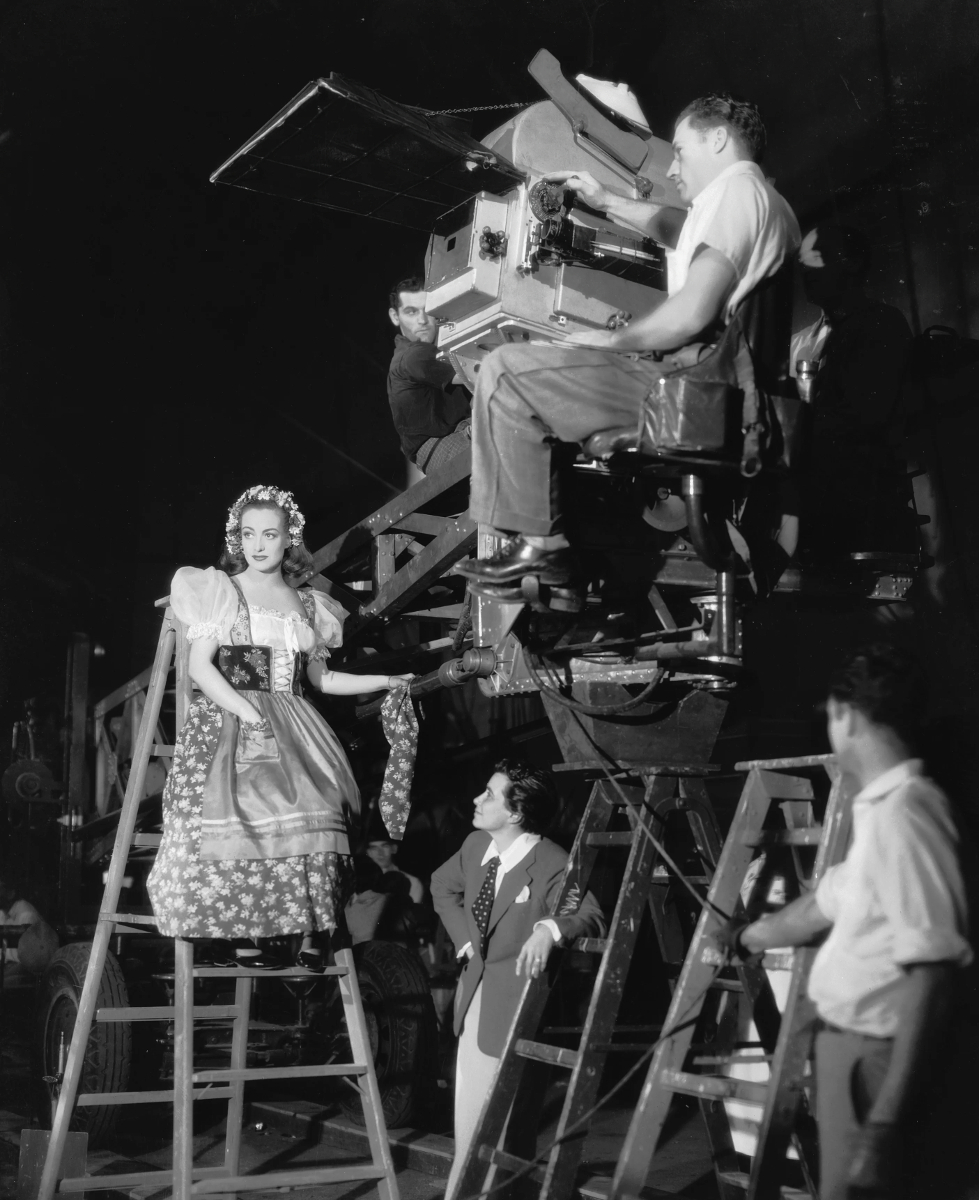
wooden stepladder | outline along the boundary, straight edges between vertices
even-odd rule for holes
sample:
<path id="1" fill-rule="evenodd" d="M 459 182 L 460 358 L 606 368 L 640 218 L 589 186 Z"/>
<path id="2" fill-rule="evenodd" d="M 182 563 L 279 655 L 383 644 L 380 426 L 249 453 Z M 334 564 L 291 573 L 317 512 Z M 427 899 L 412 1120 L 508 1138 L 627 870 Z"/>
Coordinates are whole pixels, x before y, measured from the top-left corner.
<path id="1" fill-rule="evenodd" d="M 187 673 L 188 644 L 168 607 L 154 659 L 102 903 L 61 1085 L 38 1194 L 39 1200 L 50 1200 L 57 1193 L 105 1190 L 105 1176 L 59 1177 L 72 1111 L 78 1105 L 173 1102 L 173 1169 L 112 1176 L 113 1188 L 171 1184 L 175 1200 L 206 1194 L 231 1197 L 234 1193 L 352 1181 L 376 1181 L 381 1200 L 398 1200 L 398 1192 L 352 951 L 348 948 L 335 951 L 335 964 L 325 972 L 337 978 L 353 1061 L 309 1066 L 247 1068 L 250 1003 L 254 978 L 320 978 L 319 974 L 297 968 L 269 971 L 194 966 L 192 941 L 175 938 L 174 1007 L 95 1008 L 111 935 L 116 929 L 155 925 L 153 917 L 117 911 L 131 847 L 159 845 L 159 835 L 134 833 L 150 756 L 164 756 L 173 749 L 153 744 L 168 675 L 175 662 L 178 732 L 185 721 L 192 691 Z M 371 1163 L 240 1175 L 239 1164 L 245 1085 L 249 1080 L 305 1077 L 342 1076 L 351 1080 L 359 1090 L 371 1153 Z M 174 1021 L 174 1085 L 172 1090 L 79 1094 L 87 1044 L 93 1021 Z M 224 1162 L 220 1167 L 194 1168 L 192 1156 L 192 1101 L 204 1097 L 228 1099 Z M 193 1060 L 193 1021 L 206 1019 L 232 1021 L 230 1066 L 220 1069 L 195 1071 Z M 233 1005 L 194 1005 L 194 979 L 205 977 L 223 977 L 236 980 Z"/>
<path id="2" fill-rule="evenodd" d="M 770 988 L 742 968 L 729 968 L 713 937 L 722 920 L 712 908 L 704 907 L 674 994 L 662 1037 L 652 1061 L 622 1149 L 610 1192 L 610 1200 L 631 1200 L 641 1192 L 675 1093 L 695 1096 L 716 1115 L 708 1124 L 720 1194 L 724 1200 L 776 1200 L 785 1195 L 786 1155 L 791 1142 L 799 1160 L 795 1194 L 816 1197 L 818 1174 L 813 1121 L 806 1102 L 807 1070 L 817 1016 L 805 989 L 815 950 L 809 947 L 764 956 L 765 970 L 791 972 L 781 1015 L 772 1020 Z M 849 834 L 850 813 L 839 772 L 832 755 L 737 764 L 749 772 L 709 893 L 709 901 L 724 913 L 742 911 L 741 895 L 749 868 L 760 852 L 764 855 L 744 902 L 749 916 L 759 916 L 774 885 L 784 886 L 787 899 L 816 885 L 825 869 L 843 859 Z M 749 1171 L 741 1170 L 723 1116 L 716 1118 L 725 1100 L 745 1101 L 760 1108 L 757 1142 Z M 812 772 L 828 775 L 830 784 L 821 823 L 816 822 Z M 723 1073 L 759 1060 L 768 1064 L 768 1081 L 748 1081 Z M 746 1008 L 757 1027 L 759 1046 L 745 1046 Z"/>
<path id="3" fill-rule="evenodd" d="M 446 1200 L 457 1200 L 480 1193 L 490 1167 L 528 1176 L 540 1187 L 540 1200 L 557 1200 L 571 1195 L 581 1156 L 584 1121 L 595 1102 L 607 1054 L 619 1048 L 612 1043 L 620 1003 L 645 908 L 650 909 L 663 961 L 681 964 L 686 943 L 678 914 L 667 893 L 675 882 L 659 849 L 673 813 L 685 819 L 698 867 L 697 883 L 709 882 L 721 851 L 721 838 L 705 787 L 703 766 L 649 764 L 631 768 L 621 781 L 603 780 L 594 783 L 566 868 L 556 912 L 560 913 L 566 903 L 576 906 L 587 887 L 600 850 L 611 847 L 628 848 L 628 857 L 607 939 L 578 939 L 573 948 L 602 955 L 577 1049 L 568 1049 L 535 1040 L 554 980 L 554 970 L 526 984 L 492 1085 L 456 1186 Z M 511 1106 L 529 1061 L 569 1069 L 570 1077 L 553 1145 L 542 1163 L 534 1166 L 501 1147 Z M 616 813 L 625 813 L 630 828 L 620 832 L 608 830 Z"/>

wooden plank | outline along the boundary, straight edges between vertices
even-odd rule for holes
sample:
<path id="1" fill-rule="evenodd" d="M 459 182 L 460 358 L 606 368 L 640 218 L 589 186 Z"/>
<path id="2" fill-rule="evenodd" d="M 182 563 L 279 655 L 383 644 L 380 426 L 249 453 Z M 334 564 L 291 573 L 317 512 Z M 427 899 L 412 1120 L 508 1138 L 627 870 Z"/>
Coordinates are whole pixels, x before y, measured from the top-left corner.
<path id="1" fill-rule="evenodd" d="M 735 1099 L 764 1105 L 768 1092 L 768 1083 L 754 1083 L 732 1077 L 703 1075 L 666 1068 L 660 1072 L 659 1079 L 662 1086 L 674 1092 L 699 1097 L 718 1099 Z"/>
<path id="2" fill-rule="evenodd" d="M 292 1170 L 268 1172 L 254 1175 L 222 1176 L 195 1181 L 191 1190 L 191 1195 L 217 1194 L 247 1191 L 264 1191 L 280 1188 L 291 1188 L 309 1187 L 321 1184 L 376 1180 L 383 1179 L 386 1174 L 384 1168 L 372 1164 L 361 1166 L 296 1168 Z"/>
<path id="3" fill-rule="evenodd" d="M 527 1039 L 520 1039 L 516 1042 L 515 1051 L 522 1057 L 549 1064 L 565 1067 L 571 1069 L 578 1065 L 581 1056 L 579 1052 L 567 1048 L 559 1047 Z"/>
<path id="4" fill-rule="evenodd" d="M 382 507 L 369 517 L 348 529 L 314 554 L 310 575 L 327 570 L 346 554 L 363 547 L 368 539 L 391 528 L 471 473 L 471 450 L 456 455 L 437 471 L 433 472 Z"/>
<path id="5" fill-rule="evenodd" d="M 131 1105 L 145 1103 L 173 1103 L 174 1094 L 172 1089 L 109 1093 L 81 1093 L 76 1102 L 78 1107 L 87 1107 L 121 1105 Z M 193 1094 L 195 1100 L 206 1099 L 226 1099 L 232 1096 L 232 1087 L 205 1087 L 195 1090 Z"/>
<path id="6" fill-rule="evenodd" d="M 455 518 L 416 512 L 408 515 L 397 521 L 394 527 L 395 532 L 418 533 L 425 535 L 438 536 L 443 532 L 448 522 Z"/>
<path id="7" fill-rule="evenodd" d="M 114 1023 L 138 1021 L 169 1021 L 175 1018 L 175 1010 L 173 1006 L 145 1006 L 139 1007 L 101 1008 L 96 1011 L 95 1020 L 101 1023 Z M 215 1019 L 232 1019 L 240 1013 L 236 1005 L 209 1005 L 193 1007 L 193 1020 Z"/>
<path id="8" fill-rule="evenodd" d="M 348 632 L 361 629 L 379 616 L 390 617 L 401 611 L 417 596 L 427 589 L 434 580 L 442 576 L 448 567 L 462 558 L 475 547 L 477 532 L 475 523 L 465 517 L 452 522 L 445 532 L 429 544 L 421 553 L 405 566 L 381 589 L 373 600 L 362 608 L 360 614 L 348 623 Z"/>
<path id="9" fill-rule="evenodd" d="M 119 704 L 130 698 L 138 692 L 146 690 L 152 670 L 152 665 L 132 679 L 121 685 L 94 706 L 93 711 L 93 718 L 96 722 L 102 719 L 110 711 Z"/>
<path id="10" fill-rule="evenodd" d="M 367 1074 L 368 1068 L 365 1064 L 331 1064 L 307 1066 L 294 1066 L 233 1069 L 226 1068 L 193 1072 L 192 1080 L 195 1083 L 221 1083 L 239 1080 L 250 1081 L 258 1080 L 311 1078 L 362 1075 Z"/>

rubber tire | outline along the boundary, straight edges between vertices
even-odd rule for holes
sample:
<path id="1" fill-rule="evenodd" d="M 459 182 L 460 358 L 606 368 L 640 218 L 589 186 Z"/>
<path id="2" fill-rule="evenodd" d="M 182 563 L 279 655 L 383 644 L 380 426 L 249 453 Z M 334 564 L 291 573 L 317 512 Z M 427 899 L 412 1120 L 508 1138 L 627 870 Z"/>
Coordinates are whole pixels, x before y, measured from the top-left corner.
<path id="1" fill-rule="evenodd" d="M 410 1126 L 429 1090 L 433 1090 L 438 1068 L 438 1027 L 427 974 L 416 954 L 395 943 L 369 940 L 354 947 L 357 972 L 387 1129 Z M 339 1099 L 344 1113 L 359 1124 L 364 1122 L 361 1102 L 345 1088 Z"/>
<path id="2" fill-rule="evenodd" d="M 52 1087 L 43 1082 L 43 1076 L 56 1074 L 60 1033 L 64 1030 L 65 1042 L 68 1046 L 93 943 L 71 943 L 59 949 L 46 969 L 39 987 L 34 1053 L 35 1107 L 41 1128 L 50 1128 L 52 1116 Z M 127 1090 L 132 1056 L 130 1022 L 93 1023 L 88 1042 L 79 1093 L 101 1093 Z M 117 1105 L 75 1108 L 69 1129 L 88 1132 L 90 1149 L 103 1143 L 116 1126 L 120 1111 Z M 95 1007 L 128 1007 L 128 992 L 119 962 L 111 952 L 107 955 Z"/>

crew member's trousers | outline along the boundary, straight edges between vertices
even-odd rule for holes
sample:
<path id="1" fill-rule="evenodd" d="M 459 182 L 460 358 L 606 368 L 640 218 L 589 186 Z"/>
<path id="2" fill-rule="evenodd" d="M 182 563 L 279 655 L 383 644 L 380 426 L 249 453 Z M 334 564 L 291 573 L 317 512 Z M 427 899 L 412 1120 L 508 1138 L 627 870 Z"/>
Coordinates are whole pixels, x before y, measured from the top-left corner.
<path id="1" fill-rule="evenodd" d="M 552 442 L 582 442 L 598 431 L 638 425 L 644 399 L 665 369 L 658 363 L 635 354 L 556 345 L 514 344 L 497 348 L 482 361 L 473 400 L 473 441 L 470 516 L 499 529 L 541 536 L 561 531 L 561 503 L 555 477 Z"/>
<path id="2" fill-rule="evenodd" d="M 977 1039 L 974 1031 L 959 1031 L 959 1037 L 949 1038 L 934 1078 L 916 1099 L 915 1108 L 907 1128 L 902 1130 L 902 1176 L 905 1200 L 961 1200 L 976 1162 L 974 1127 L 977 1107 L 974 1084 Z M 862 1127 L 883 1084 L 891 1058 L 894 1040 L 829 1029 L 821 1031 L 816 1038 L 816 1111 L 820 1149 L 820 1200 L 848 1200 L 847 1179 Z"/>

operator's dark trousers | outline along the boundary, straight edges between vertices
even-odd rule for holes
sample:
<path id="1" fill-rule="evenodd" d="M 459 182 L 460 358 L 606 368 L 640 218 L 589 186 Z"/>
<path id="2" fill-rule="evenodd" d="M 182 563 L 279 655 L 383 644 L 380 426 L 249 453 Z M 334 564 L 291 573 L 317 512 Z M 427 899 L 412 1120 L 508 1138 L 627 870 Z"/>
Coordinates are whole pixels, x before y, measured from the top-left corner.
<path id="1" fill-rule="evenodd" d="M 975 1122 L 975 1080 L 968 1078 L 975 1069 L 975 1035 L 951 1038 L 932 1084 L 919 1099 L 904 1141 L 903 1200 L 962 1200 L 977 1165 Z M 882 1086 L 891 1057 L 893 1040 L 825 1029 L 816 1038 L 816 1110 L 820 1148 L 820 1200 L 848 1200 L 847 1177 L 862 1126 Z"/>
<path id="2" fill-rule="evenodd" d="M 619 427 L 638 427 L 644 399 L 664 370 L 662 365 L 639 355 L 556 345 L 515 344 L 497 348 L 482 361 L 473 400 L 473 436 L 470 517 L 500 529 L 541 536 L 561 530 L 560 496 L 554 480 L 553 441 L 580 443 L 596 432 Z"/>

